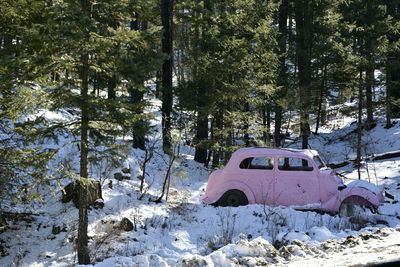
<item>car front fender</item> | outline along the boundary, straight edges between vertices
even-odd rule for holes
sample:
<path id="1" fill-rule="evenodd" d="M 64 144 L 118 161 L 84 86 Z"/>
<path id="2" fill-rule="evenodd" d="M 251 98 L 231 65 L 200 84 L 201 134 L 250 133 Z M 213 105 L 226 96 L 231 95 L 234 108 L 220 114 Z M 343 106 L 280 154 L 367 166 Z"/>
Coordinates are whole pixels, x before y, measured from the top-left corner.
<path id="1" fill-rule="evenodd" d="M 350 183 L 343 189 L 336 192 L 338 193 L 334 195 L 322 204 L 323 210 L 335 213 L 339 212 L 340 207 L 343 202 L 351 204 L 366 205 L 376 208 L 384 202 L 384 194 L 382 190 L 377 186 L 373 184 L 366 181 L 361 180 L 357 180 Z"/>
<path id="2" fill-rule="evenodd" d="M 368 205 L 372 206 L 376 208 L 377 207 L 383 202 L 383 198 L 381 195 L 371 191 L 369 189 L 361 187 L 348 187 L 339 192 L 339 202 L 337 206 L 337 211 L 339 211 L 340 205 L 344 202 L 351 204 Z"/>

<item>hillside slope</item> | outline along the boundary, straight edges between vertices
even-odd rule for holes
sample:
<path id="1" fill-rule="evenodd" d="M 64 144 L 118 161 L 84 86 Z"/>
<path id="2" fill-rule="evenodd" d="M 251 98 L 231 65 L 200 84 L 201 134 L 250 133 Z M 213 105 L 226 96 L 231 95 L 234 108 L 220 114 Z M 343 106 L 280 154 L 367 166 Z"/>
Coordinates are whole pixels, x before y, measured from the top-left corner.
<path id="1" fill-rule="evenodd" d="M 194 148 L 181 144 L 179 156 L 172 166 L 170 191 L 168 201 L 157 204 L 152 201 L 157 198 L 169 163 L 169 157 L 161 153 L 161 141 L 159 101 L 153 99 L 150 111 L 155 116 L 151 123 L 155 126 L 148 142 L 154 142 L 155 155 L 147 165 L 146 186 L 149 190 L 141 197 L 139 190 L 139 179 L 144 153 L 139 150 L 127 149 L 126 158 L 121 160 L 121 166 L 109 171 L 102 184 L 105 207 L 101 209 L 92 209 L 89 213 L 89 229 L 91 258 L 96 266 L 259 266 L 269 264 L 278 265 L 325 265 L 329 262 L 336 266 L 340 266 L 381 262 L 391 260 L 400 260 L 398 254 L 400 243 L 400 204 L 395 201 L 381 205 L 378 214 L 370 214 L 370 220 L 361 224 L 354 224 L 347 218 L 309 211 L 305 212 L 297 211 L 289 207 L 272 207 L 261 205 L 251 205 L 235 208 L 216 208 L 202 204 L 201 199 L 210 171 L 193 161 Z M 70 266 L 75 264 L 76 258 L 74 250 L 77 233 L 78 210 L 70 203 L 60 203 L 60 191 L 53 196 L 47 195 L 43 204 L 22 205 L 8 208 L 29 213 L 24 220 L 8 221 L 8 230 L 0 235 L 1 253 L 0 266 Z M 312 148 L 317 150 L 330 162 L 340 162 L 354 158 L 352 146 L 354 139 L 350 134 L 356 126 L 350 122 L 341 124 L 339 129 L 324 128 L 321 134 L 312 136 L 310 142 Z M 399 200 L 400 194 L 400 157 L 368 162 L 362 173 L 363 178 L 383 186 Z M 366 151 L 371 154 L 400 150 L 400 122 L 390 129 L 384 129 L 383 124 L 378 121 L 378 125 L 364 136 Z M 61 148 L 54 166 L 69 154 L 72 160 L 72 169 L 77 168 L 78 160 L 73 156 L 76 148 L 68 145 L 70 141 L 69 137 L 62 142 L 47 144 Z M 346 182 L 357 178 L 357 173 L 351 164 L 337 171 L 347 176 Z M 116 180 L 114 174 L 120 172 L 123 167 L 129 167 L 131 179 Z M 132 231 L 124 231 L 118 227 L 125 217 L 133 223 Z"/>

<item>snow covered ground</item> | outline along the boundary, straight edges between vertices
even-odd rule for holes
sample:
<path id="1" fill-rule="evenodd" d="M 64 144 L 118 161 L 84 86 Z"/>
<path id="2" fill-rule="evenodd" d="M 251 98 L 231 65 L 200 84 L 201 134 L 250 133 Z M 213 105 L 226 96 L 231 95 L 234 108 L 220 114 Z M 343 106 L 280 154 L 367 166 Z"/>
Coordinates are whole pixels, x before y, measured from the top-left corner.
<path id="1" fill-rule="evenodd" d="M 166 155 L 157 152 L 148 165 L 147 185 L 149 189 L 140 201 L 138 174 L 140 175 L 143 152 L 136 150 L 129 150 L 120 167 L 109 172 L 102 185 L 105 208 L 89 211 L 89 228 L 91 259 L 96 267 L 115 266 L 263 266 L 267 265 L 286 266 L 346 266 L 400 260 L 400 204 L 395 200 L 380 206 L 378 214 L 370 214 L 370 220 L 360 225 L 352 223 L 348 218 L 308 211 L 298 211 L 288 207 L 272 207 L 261 205 L 251 205 L 235 208 L 230 207 L 216 208 L 202 204 L 201 199 L 210 171 L 193 161 L 194 148 L 181 145 L 180 156 L 173 165 L 170 194 L 167 201 L 157 204 L 152 201 L 158 197 L 169 159 Z M 54 196 L 46 195 L 44 204 L 18 206 L 19 210 L 35 214 L 23 220 L 8 222 L 8 230 L 0 235 L 0 243 L 7 251 L 0 259 L 0 266 L 72 266 L 77 262 L 74 241 L 77 234 L 78 210 L 70 203 L 63 204 L 60 200 L 61 193 L 57 192 Z M 318 150 L 331 164 L 354 158 L 354 138 L 348 134 L 357 126 L 348 118 L 335 123 L 336 130 L 332 130 L 332 125 L 321 129 L 321 134 L 312 136 L 310 143 L 312 148 Z M 363 178 L 383 186 L 399 200 L 400 194 L 400 157 L 368 162 L 368 170 L 363 169 Z M 389 129 L 385 129 L 383 123 L 378 121 L 378 126 L 364 135 L 365 149 L 369 154 L 377 154 L 400 149 L 400 123 Z M 75 147 L 71 143 L 70 137 L 66 136 L 57 145 L 61 147 L 59 158 L 70 157 L 73 170 L 77 162 Z M 357 179 L 357 171 L 349 165 L 337 171 L 348 177 L 347 182 Z M 156 127 L 149 141 L 155 143 L 155 149 L 161 152 L 160 129 Z M 115 180 L 113 174 L 129 166 L 131 179 Z M 153 124 L 160 125 L 159 102 L 153 99 L 153 108 L 149 111 L 154 113 Z M 123 218 L 128 218 L 134 225 L 132 232 L 120 230 L 118 226 Z M 52 163 L 55 169 L 62 160 L 56 161 Z"/>

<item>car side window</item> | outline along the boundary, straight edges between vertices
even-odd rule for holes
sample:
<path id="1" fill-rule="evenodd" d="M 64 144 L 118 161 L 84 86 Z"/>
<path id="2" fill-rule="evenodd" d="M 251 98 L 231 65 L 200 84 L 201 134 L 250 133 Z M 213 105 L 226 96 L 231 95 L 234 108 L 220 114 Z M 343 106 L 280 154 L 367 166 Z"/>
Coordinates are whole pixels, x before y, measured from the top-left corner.
<path id="1" fill-rule="evenodd" d="M 278 169 L 284 171 L 312 171 L 313 169 L 312 165 L 308 160 L 300 158 L 292 157 L 283 157 L 278 159 Z"/>
<path id="2" fill-rule="evenodd" d="M 248 157 L 250 158 L 246 158 L 239 164 L 240 169 L 253 169 L 272 170 L 273 168 L 273 158 L 271 157 Z"/>

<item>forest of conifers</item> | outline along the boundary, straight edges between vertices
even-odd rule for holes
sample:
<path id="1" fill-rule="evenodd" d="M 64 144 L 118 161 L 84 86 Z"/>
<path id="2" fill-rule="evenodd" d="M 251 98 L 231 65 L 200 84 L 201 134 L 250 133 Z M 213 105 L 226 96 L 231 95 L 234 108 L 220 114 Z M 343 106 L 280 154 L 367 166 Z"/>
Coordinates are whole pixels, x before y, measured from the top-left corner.
<path id="1" fill-rule="evenodd" d="M 279 147 L 287 131 L 286 127 L 292 116 L 297 116 L 299 122 L 291 128 L 301 139 L 303 148 L 308 148 L 308 136 L 326 122 L 329 103 L 339 104 L 351 99 L 356 103 L 354 111 L 360 130 L 374 127 L 376 112 L 386 117 L 386 126 L 391 128 L 391 119 L 400 117 L 400 0 L 354 0 L 219 0 L 119 0 L 1 0 L 0 9 L 0 193 L 4 195 L 7 187 L 19 186 L 14 177 L 23 174 L 39 179 L 46 170 L 46 162 L 54 155 L 54 151 L 41 149 L 33 144 L 66 129 L 76 134 L 80 151 L 80 177 L 88 178 L 88 165 L 93 158 L 93 146 L 103 144 L 110 148 L 106 153 L 112 153 L 112 145 L 116 137 L 129 136 L 135 148 L 145 149 L 150 118 L 143 112 L 149 104 L 148 98 L 157 97 L 162 101 L 163 148 L 166 153 L 173 154 L 174 132 L 189 124 L 185 138 L 195 147 L 195 160 L 208 166 L 218 166 L 223 154 L 225 158 L 240 139 L 245 146 L 254 143 Z M 32 119 L 20 119 L 41 109 L 62 110 L 78 115 L 79 120 L 48 125 L 39 114 Z M 79 261 L 85 263 L 85 253 L 80 253 Z"/>

